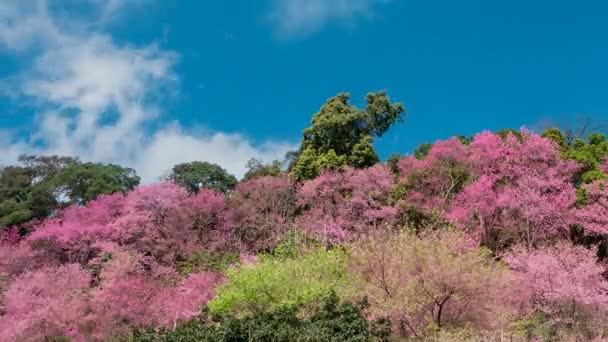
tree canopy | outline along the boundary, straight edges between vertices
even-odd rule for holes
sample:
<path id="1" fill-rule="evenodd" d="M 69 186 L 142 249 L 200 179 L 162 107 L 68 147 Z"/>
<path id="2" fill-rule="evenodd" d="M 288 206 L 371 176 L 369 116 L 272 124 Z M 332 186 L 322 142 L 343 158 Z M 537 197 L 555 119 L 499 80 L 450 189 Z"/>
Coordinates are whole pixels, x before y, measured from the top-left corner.
<path id="1" fill-rule="evenodd" d="M 275 160 L 270 163 L 266 164 L 261 160 L 253 158 L 247 162 L 246 166 L 248 170 L 245 174 L 243 180 L 246 181 L 252 179 L 256 177 L 271 176 L 278 176 L 282 171 L 283 164 L 280 160 Z"/>
<path id="2" fill-rule="evenodd" d="M 183 187 L 191 193 L 195 193 L 204 188 L 213 190 L 224 193 L 232 189 L 238 182 L 236 178 L 219 165 L 206 162 L 194 161 L 192 162 L 179 164 L 175 165 L 167 179 Z"/>
<path id="3" fill-rule="evenodd" d="M 19 158 L 21 165 L 7 166 L 0 171 L 0 225 L 9 226 L 24 223 L 32 219 L 42 219 L 59 209 L 71 204 L 84 204 L 104 194 L 119 192 L 124 193 L 136 187 L 140 180 L 133 169 L 111 164 L 91 163 L 81 163 L 77 158 L 54 156 L 34 156 L 24 155 Z"/>
<path id="4" fill-rule="evenodd" d="M 400 104 L 391 103 L 385 91 L 367 94 L 365 108 L 361 109 L 349 104 L 350 94 L 341 93 L 329 99 L 312 118 L 312 125 L 304 130 L 300 148 L 290 166 L 291 173 L 296 180 L 312 179 L 325 169 L 336 169 L 347 165 L 359 168 L 368 167 L 378 162 L 379 158 L 373 147 L 373 140 L 383 135 L 394 123 L 402 121 L 405 113 L 404 107 Z"/>

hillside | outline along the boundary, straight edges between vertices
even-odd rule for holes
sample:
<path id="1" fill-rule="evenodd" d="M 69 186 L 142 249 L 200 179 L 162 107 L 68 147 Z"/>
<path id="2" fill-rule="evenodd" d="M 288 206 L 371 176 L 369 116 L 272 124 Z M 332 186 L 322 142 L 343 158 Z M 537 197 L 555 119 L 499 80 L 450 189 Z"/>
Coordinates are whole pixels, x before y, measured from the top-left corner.
<path id="1" fill-rule="evenodd" d="M 245 180 L 238 181 L 217 165 L 203 162 L 180 164 L 161 182 L 141 186 L 133 170 L 114 165 L 84 163 L 72 158 L 23 156 L 21 165 L 5 167 L 0 177 L 0 215 L 3 225 L 0 264 L 2 275 L 2 313 L 0 327 L 1 341 L 316 341 L 421 340 L 602 340 L 607 338 L 608 288 L 606 261 L 608 253 L 608 142 L 603 134 L 576 137 L 552 128 L 539 135 L 525 129 L 482 132 L 471 137 L 457 137 L 420 146 L 413 155 L 396 155 L 380 163 L 372 142 L 405 116 L 403 106 L 391 103 L 385 93 L 370 94 L 362 110 L 349 105 L 346 93 L 330 99 L 313 118 L 311 127 L 304 130 L 300 149 L 289 156 L 288 165 L 251 160 Z"/>

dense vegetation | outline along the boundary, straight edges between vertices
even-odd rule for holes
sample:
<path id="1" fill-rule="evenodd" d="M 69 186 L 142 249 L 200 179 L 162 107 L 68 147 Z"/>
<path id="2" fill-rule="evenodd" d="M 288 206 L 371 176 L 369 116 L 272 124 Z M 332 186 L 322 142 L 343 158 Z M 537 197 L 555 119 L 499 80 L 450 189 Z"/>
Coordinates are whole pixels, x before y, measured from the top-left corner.
<path id="1" fill-rule="evenodd" d="M 468 138 L 458 137 L 419 146 L 413 155 L 395 156 L 381 164 L 371 142 L 404 117 L 403 106 L 391 103 L 385 93 L 369 94 L 364 110 L 348 104 L 349 96 L 343 93 L 329 100 L 304 131 L 300 149 L 288 155 L 287 163 L 251 160 L 246 178 L 239 183 L 221 167 L 201 161 L 176 165 L 163 182 L 141 186 L 133 170 L 113 165 L 85 163 L 66 157 L 23 156 L 19 165 L 3 167 L 0 177 L 0 282 L 1 292 L 0 341 L 244 341 L 495 340 L 608 340 L 608 274 L 605 261 L 608 253 L 608 142 L 602 133 L 573 138 L 554 128 L 538 134 L 524 129 L 480 133 Z"/>

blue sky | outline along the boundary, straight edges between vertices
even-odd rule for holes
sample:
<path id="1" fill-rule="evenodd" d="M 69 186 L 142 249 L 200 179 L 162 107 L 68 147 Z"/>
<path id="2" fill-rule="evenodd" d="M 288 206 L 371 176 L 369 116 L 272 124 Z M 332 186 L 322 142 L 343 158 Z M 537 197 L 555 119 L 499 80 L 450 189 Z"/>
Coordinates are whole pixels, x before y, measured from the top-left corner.
<path id="1" fill-rule="evenodd" d="M 408 111 L 405 124 L 398 124 L 375 145 L 384 158 L 392 152 L 407 153 L 420 143 L 490 129 L 527 126 L 536 127 L 547 121 L 561 123 L 580 114 L 599 120 L 608 119 L 608 22 L 604 19 L 608 4 L 601 1 L 538 1 L 426 0 L 228 0 L 216 1 L 92 0 L 50 1 L 28 0 L 0 3 L 0 88 L 4 95 L 0 100 L 0 160 L 10 164 L 21 153 L 47 153 L 74 154 L 85 160 L 116 162 L 136 168 L 147 183 L 156 179 L 176 163 L 196 159 L 219 163 L 235 174 L 242 175 L 246 160 L 253 156 L 267 160 L 278 157 L 298 143 L 300 133 L 326 99 L 342 91 L 351 92 L 354 104 L 361 104 L 366 92 L 386 89 L 393 100 L 404 103 Z"/>

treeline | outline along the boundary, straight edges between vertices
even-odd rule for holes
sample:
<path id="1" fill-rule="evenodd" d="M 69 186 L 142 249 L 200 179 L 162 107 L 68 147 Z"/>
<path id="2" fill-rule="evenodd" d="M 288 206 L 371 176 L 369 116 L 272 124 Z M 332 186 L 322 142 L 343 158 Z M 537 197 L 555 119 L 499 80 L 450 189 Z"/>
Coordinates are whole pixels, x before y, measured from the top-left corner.
<path id="1" fill-rule="evenodd" d="M 5 167 L 0 175 L 0 219 L 3 226 L 0 248 L 2 307 L 0 330 L 1 341 L 71 340 L 76 341 L 246 341 L 495 340 L 607 340 L 608 288 L 606 261 L 608 254 L 608 142 L 602 133 L 578 138 L 554 128 L 540 133 L 509 129 L 423 144 L 411 155 L 395 155 L 381 164 L 372 142 L 405 116 L 403 105 L 391 103 L 385 93 L 368 94 L 365 109 L 352 106 L 346 93 L 329 99 L 304 130 L 299 150 L 289 153 L 285 162 L 249 161 L 246 176 L 241 182 L 217 165 L 198 161 L 176 165 L 162 182 L 141 187 L 134 170 L 113 165 L 95 164 L 62 157 L 23 156 L 21 165 Z"/>

